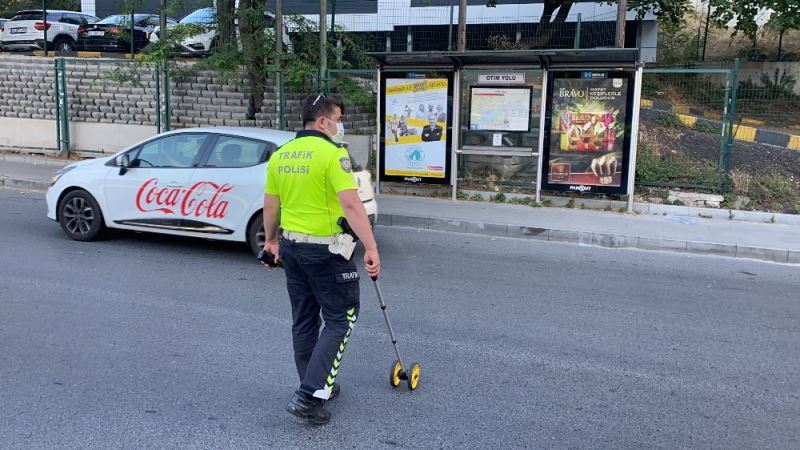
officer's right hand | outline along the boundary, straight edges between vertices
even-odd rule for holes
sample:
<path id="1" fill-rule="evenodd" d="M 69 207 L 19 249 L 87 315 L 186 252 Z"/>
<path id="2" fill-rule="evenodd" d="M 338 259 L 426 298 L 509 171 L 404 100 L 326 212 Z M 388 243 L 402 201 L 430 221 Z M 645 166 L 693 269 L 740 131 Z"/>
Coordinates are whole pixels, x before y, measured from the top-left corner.
<path id="1" fill-rule="evenodd" d="M 265 253 L 268 253 L 274 256 L 275 267 L 280 264 L 279 248 L 279 244 L 277 240 L 273 241 L 269 241 L 265 242 L 264 249 Z M 266 263 L 262 262 L 265 267 L 270 267 Z"/>
<path id="2" fill-rule="evenodd" d="M 373 279 L 377 279 L 380 273 L 380 260 L 379 255 L 377 249 L 368 249 L 365 251 L 364 258 L 365 268 L 369 276 Z"/>

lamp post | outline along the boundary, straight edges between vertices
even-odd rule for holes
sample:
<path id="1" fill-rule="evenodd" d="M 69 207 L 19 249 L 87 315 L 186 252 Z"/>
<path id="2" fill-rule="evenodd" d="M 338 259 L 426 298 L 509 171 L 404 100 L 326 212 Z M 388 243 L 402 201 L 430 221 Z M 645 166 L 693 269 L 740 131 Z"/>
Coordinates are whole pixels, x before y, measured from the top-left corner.
<path id="1" fill-rule="evenodd" d="M 42 0 L 43 20 L 44 43 L 43 45 L 44 55 L 47 56 L 48 48 L 48 41 L 47 36 L 48 28 L 47 15 L 47 11 L 46 0 Z"/>
<path id="2" fill-rule="evenodd" d="M 319 56 L 320 60 L 319 75 L 318 82 L 320 91 L 324 91 L 324 81 L 327 71 L 327 4 L 326 0 L 320 0 L 319 28 L 320 34 L 320 39 L 319 43 L 320 47 L 320 54 Z"/>

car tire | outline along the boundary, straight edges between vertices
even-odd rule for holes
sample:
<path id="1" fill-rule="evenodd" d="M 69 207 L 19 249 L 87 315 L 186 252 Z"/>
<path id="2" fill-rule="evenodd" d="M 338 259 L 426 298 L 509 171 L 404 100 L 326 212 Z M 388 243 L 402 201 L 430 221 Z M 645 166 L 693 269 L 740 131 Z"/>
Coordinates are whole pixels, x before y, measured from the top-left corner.
<path id="1" fill-rule="evenodd" d="M 251 222 L 247 230 L 247 241 L 253 254 L 257 256 L 260 251 L 264 246 L 265 242 L 265 238 L 263 220 L 263 214 L 259 213 Z"/>
<path id="2" fill-rule="evenodd" d="M 57 38 L 54 43 L 54 50 L 58 53 L 64 53 L 71 52 L 75 51 L 75 44 L 71 40 L 64 38 Z"/>
<path id="3" fill-rule="evenodd" d="M 97 239 L 105 229 L 104 219 L 100 208 L 98 204 L 91 194 L 83 190 L 75 190 L 66 194 L 59 204 L 58 209 L 58 214 L 59 222 L 63 231 L 69 238 L 79 241 L 91 241 Z"/>

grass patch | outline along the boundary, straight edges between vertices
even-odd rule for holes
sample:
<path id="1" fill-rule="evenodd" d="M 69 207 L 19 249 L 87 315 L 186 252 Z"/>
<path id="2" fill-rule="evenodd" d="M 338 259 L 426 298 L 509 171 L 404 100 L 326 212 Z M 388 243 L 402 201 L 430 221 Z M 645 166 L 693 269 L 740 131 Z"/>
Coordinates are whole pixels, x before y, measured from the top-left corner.
<path id="1" fill-rule="evenodd" d="M 717 186 L 719 182 L 719 175 L 716 167 L 706 164 L 690 161 L 681 153 L 676 152 L 664 153 L 658 152 L 655 146 L 647 142 L 640 142 L 637 152 L 636 175 L 637 182 L 663 182 L 695 184 L 712 187 Z"/>
<path id="2" fill-rule="evenodd" d="M 751 181 L 747 184 L 748 190 L 747 194 L 755 204 L 766 206 L 771 212 L 792 213 L 796 214 L 800 213 L 800 193 L 796 183 L 784 176 L 778 173 L 773 173 L 751 177 Z"/>

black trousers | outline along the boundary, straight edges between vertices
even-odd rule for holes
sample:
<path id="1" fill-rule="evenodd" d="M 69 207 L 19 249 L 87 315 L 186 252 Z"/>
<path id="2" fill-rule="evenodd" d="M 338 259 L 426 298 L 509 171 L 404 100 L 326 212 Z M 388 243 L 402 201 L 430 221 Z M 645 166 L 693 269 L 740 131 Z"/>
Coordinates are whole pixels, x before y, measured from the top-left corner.
<path id="1" fill-rule="evenodd" d="M 330 253 L 326 245 L 298 243 L 281 238 L 280 253 L 287 281 L 287 288 L 292 307 L 293 323 L 292 331 L 295 363 L 300 380 L 300 391 L 318 398 L 328 399 L 341 365 L 342 357 L 356 321 L 359 309 L 359 276 L 354 262 Z M 320 312 L 325 326 L 320 333 L 321 322 Z"/>

